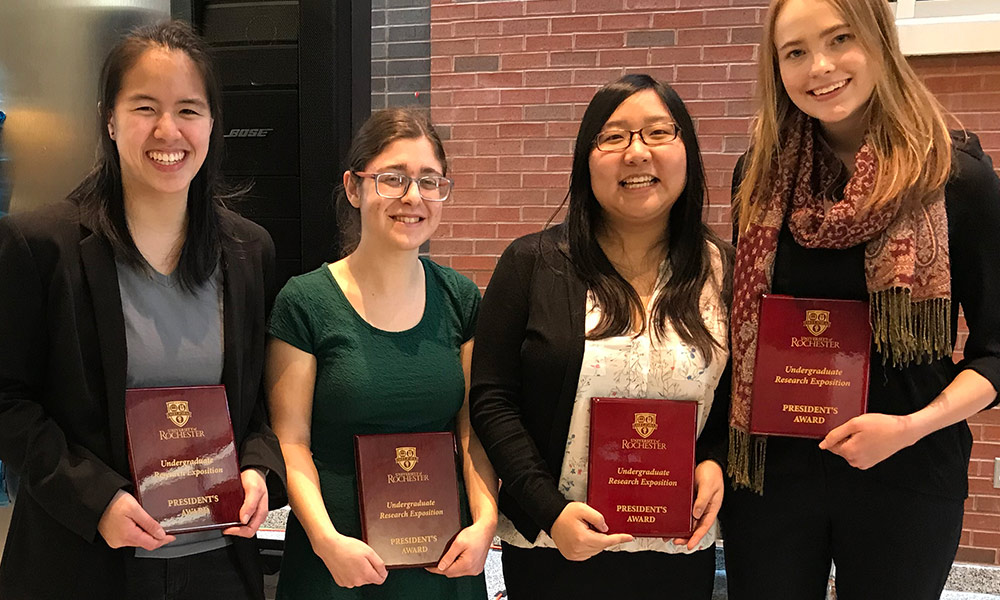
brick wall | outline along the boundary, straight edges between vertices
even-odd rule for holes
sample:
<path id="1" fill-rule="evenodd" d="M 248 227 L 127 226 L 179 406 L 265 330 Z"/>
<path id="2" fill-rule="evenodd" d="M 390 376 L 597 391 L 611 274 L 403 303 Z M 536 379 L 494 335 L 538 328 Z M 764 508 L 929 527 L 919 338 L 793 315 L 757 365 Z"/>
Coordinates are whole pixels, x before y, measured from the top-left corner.
<path id="1" fill-rule="evenodd" d="M 372 41 L 371 52 L 372 92 L 372 110 L 397 106 L 429 106 L 430 74 L 430 0 L 372 0 Z"/>
<path id="2" fill-rule="evenodd" d="M 599 86 L 628 72 L 647 72 L 674 85 L 696 120 L 710 187 L 705 219 L 721 233 L 728 235 L 730 219 L 729 183 L 736 158 L 746 147 L 756 55 L 767 0 L 569 0 L 483 1 L 431 0 L 431 117 L 444 135 L 457 190 L 429 250 L 436 260 L 464 272 L 485 287 L 499 255 L 513 238 L 542 228 L 565 196 L 573 141 L 585 106 Z M 996 163 L 1000 166 L 1000 55 L 919 58 L 912 61 L 942 101 L 970 129 L 977 132 Z M 970 472 L 971 493 L 959 559 L 1000 565 L 1000 491 L 992 487 L 993 457 L 1000 456 L 1000 409 L 971 420 L 976 441 Z"/>

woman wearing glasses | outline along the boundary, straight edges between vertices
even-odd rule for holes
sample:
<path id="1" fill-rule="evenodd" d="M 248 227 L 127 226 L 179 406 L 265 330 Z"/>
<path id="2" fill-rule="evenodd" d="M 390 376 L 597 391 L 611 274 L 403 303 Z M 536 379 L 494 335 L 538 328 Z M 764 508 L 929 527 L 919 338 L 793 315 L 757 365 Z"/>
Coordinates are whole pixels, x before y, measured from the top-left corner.
<path id="1" fill-rule="evenodd" d="M 431 124 L 422 115 L 401 108 L 374 113 L 359 131 L 350 148 L 340 204 L 347 205 L 357 228 L 356 245 L 340 260 L 293 279 L 279 293 L 271 318 L 267 381 L 272 420 L 285 457 L 291 508 L 277 597 L 295 599 L 387 598 L 481 599 L 487 596 L 482 571 L 496 525 L 496 477 L 468 421 L 467 387 L 472 341 L 480 300 L 477 285 L 456 272 L 417 255 L 419 247 L 430 238 L 440 222 L 442 205 L 452 192 L 443 147 Z M 471 517 L 435 568 L 386 571 L 383 561 L 361 538 L 353 441 L 355 434 L 443 431 L 455 430 L 460 441 L 465 495 Z"/>
<path id="2" fill-rule="evenodd" d="M 670 87 L 645 75 L 629 75 L 598 90 L 584 114 L 575 146 L 565 223 L 514 241 L 500 259 L 484 298 L 478 327 L 470 397 L 474 426 L 502 480 L 498 533 L 503 541 L 503 571 L 510 598 L 630 597 L 705 600 L 713 595 L 715 519 L 722 500 L 724 463 L 727 447 L 725 390 L 713 401 L 728 359 L 725 281 L 732 249 L 701 222 L 706 182 L 693 125 L 683 102 Z M 686 539 L 635 538 L 608 530 L 603 515 L 587 505 L 589 399 L 604 396 L 676 399 L 698 403 L 693 535 Z"/>

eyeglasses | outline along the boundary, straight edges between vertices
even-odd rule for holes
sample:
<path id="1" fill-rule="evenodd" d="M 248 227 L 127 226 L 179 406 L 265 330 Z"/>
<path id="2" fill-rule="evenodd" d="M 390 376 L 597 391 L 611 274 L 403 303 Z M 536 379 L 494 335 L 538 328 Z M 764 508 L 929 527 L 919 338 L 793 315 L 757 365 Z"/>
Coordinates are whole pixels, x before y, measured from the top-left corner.
<path id="1" fill-rule="evenodd" d="M 674 141 L 678 136 L 680 129 L 675 123 L 665 122 L 648 125 L 638 130 L 612 129 L 601 131 L 594 140 L 596 148 L 604 152 L 622 152 L 632 144 L 633 138 L 637 133 L 640 139 L 646 146 L 653 147 L 663 145 Z"/>
<path id="2" fill-rule="evenodd" d="M 352 171 L 355 176 L 374 179 L 376 193 L 383 198 L 396 199 L 404 197 L 407 193 L 412 183 L 416 183 L 418 194 L 423 200 L 437 202 L 447 200 L 453 187 L 453 180 L 447 177 L 436 175 L 427 175 L 419 177 L 411 177 L 407 175 L 393 172 L 371 173 Z"/>

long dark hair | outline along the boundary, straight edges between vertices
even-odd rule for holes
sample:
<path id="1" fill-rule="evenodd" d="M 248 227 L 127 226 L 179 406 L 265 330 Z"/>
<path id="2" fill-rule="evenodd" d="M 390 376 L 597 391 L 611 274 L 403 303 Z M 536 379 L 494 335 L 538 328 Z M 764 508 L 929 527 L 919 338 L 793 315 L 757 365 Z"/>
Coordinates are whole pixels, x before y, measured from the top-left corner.
<path id="1" fill-rule="evenodd" d="M 447 175 L 447 163 L 443 143 L 427 116 L 418 109 L 408 108 L 390 108 L 374 112 L 361 127 L 353 138 L 347 156 L 346 170 L 351 171 L 356 180 L 361 181 L 353 172 L 364 171 L 368 164 L 374 159 L 390 144 L 401 139 L 414 139 L 427 138 L 432 144 L 436 157 L 441 165 L 443 175 Z M 341 183 L 337 190 L 336 208 L 341 238 L 338 258 L 342 258 L 353 252 L 360 242 L 360 223 L 359 210 L 351 205 L 347 198 L 346 191 Z"/>
<path id="2" fill-rule="evenodd" d="M 183 51 L 194 64 L 203 79 L 211 116 L 214 122 L 206 159 L 191 183 L 188 194 L 186 235 L 177 268 L 179 282 L 187 291 L 200 286 L 212 275 L 220 259 L 222 240 L 230 235 L 222 229 L 220 215 L 225 199 L 234 195 L 223 183 L 220 172 L 223 147 L 221 92 L 206 43 L 183 21 L 172 20 L 136 29 L 128 34 L 111 50 L 104 63 L 99 81 L 98 130 L 99 143 L 95 167 L 68 197 L 78 203 L 97 233 L 109 241 L 118 257 L 131 266 L 147 272 L 150 268 L 135 245 L 125 219 L 121 166 L 117 148 L 108 131 L 108 123 L 125 76 L 145 51 L 155 48 Z"/>
<path id="3" fill-rule="evenodd" d="M 589 103 L 582 120 L 576 141 L 567 200 L 569 205 L 567 219 L 569 255 L 574 266 L 594 294 L 601 311 L 601 319 L 587 338 L 598 339 L 623 335 L 636 330 L 642 332 L 651 326 L 660 337 L 664 336 L 668 319 L 683 342 L 694 345 L 711 362 L 714 347 L 719 346 L 702 319 L 699 305 L 702 290 L 712 273 L 711 254 L 707 242 L 718 248 L 723 264 L 723 299 L 729 303 L 729 274 L 732 257 L 732 246 L 722 240 L 701 220 L 706 188 L 704 168 L 692 120 L 682 100 L 670 86 L 644 74 L 630 74 L 601 88 Z M 654 90 L 678 126 L 686 154 L 686 185 L 670 211 L 666 234 L 670 277 L 660 283 L 651 316 L 652 323 L 647 323 L 641 299 L 635 290 L 612 265 L 596 240 L 604 224 L 603 211 L 592 191 L 589 159 L 598 133 L 621 103 L 633 94 L 645 90 Z"/>

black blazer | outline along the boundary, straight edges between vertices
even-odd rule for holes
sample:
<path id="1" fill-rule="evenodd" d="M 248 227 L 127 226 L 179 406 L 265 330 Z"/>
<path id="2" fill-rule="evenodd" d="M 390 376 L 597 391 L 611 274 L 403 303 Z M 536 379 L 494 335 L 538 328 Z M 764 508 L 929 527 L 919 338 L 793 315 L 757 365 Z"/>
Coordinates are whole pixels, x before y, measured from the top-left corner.
<path id="1" fill-rule="evenodd" d="M 125 330 L 115 263 L 110 245 L 83 221 L 77 204 L 66 200 L 33 212 L 0 219 L 0 403 L 0 459 L 21 475 L 21 483 L 0 568 L 0 599 L 122 598 L 125 562 L 134 556 L 134 549 L 110 549 L 96 529 L 108 502 L 119 489 L 131 490 L 124 423 L 126 368 Z M 274 247 L 264 229 L 226 210 L 221 223 L 238 241 L 224 243 L 222 257 L 224 284 L 224 361 L 223 374 L 241 467 L 268 468 L 268 491 L 272 507 L 284 505 L 284 465 L 277 439 L 268 426 L 262 391 L 266 318 L 274 293 Z M 255 540 L 233 538 L 247 581 L 263 589 Z"/>
<path id="2" fill-rule="evenodd" d="M 474 427 L 502 481 L 498 508 L 528 540 L 534 540 L 541 529 L 550 532 L 552 524 L 569 501 L 558 490 L 557 483 L 563 460 L 585 345 L 586 284 L 578 275 L 564 249 L 565 224 L 515 240 L 501 256 L 482 301 L 475 339 L 470 388 L 470 415 Z M 730 371 L 728 365 L 720 380 L 709 416 L 696 445 L 696 461 L 715 460 L 725 469 L 728 440 L 726 419 L 729 407 Z"/>

